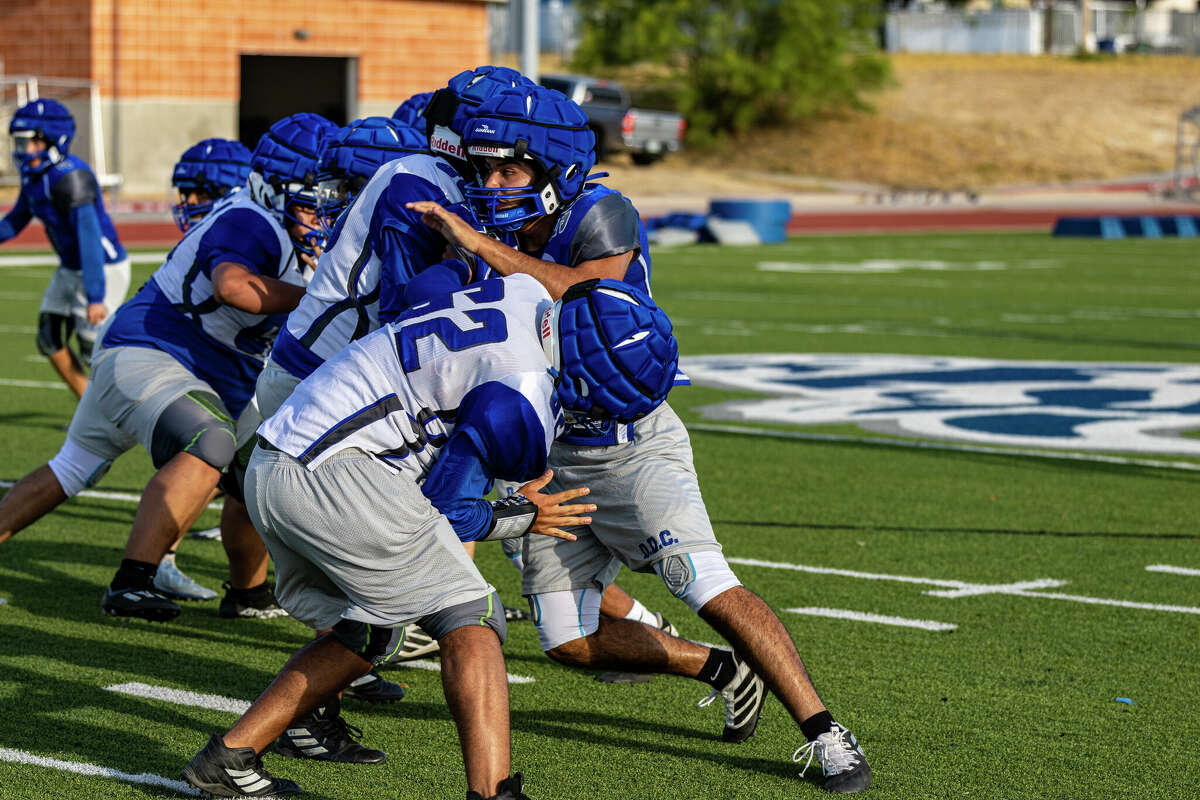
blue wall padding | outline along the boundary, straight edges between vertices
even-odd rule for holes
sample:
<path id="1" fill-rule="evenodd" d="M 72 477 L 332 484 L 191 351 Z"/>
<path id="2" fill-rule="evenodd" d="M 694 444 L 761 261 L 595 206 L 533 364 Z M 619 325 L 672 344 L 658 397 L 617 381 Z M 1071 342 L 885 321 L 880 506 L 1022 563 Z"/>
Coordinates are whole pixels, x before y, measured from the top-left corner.
<path id="1" fill-rule="evenodd" d="M 751 225 L 764 243 L 776 243 L 785 241 L 787 236 L 786 228 L 792 214 L 790 201 L 784 200 L 721 200 L 713 199 L 710 204 L 710 214 L 725 219 L 745 221 Z"/>
<path id="2" fill-rule="evenodd" d="M 1093 237 L 1108 239 L 1120 239 L 1128 237 L 1158 238 L 1175 236 L 1195 239 L 1200 231 L 1200 216 L 1186 215 L 1143 215 L 1139 216 L 1060 217 L 1056 222 L 1052 232 L 1054 236 Z"/>

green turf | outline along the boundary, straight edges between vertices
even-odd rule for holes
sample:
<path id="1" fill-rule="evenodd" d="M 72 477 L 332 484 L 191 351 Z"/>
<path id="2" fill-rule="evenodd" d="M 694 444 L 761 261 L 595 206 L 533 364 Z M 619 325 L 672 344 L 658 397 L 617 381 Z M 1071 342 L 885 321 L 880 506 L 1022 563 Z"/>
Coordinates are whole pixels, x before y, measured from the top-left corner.
<path id="1" fill-rule="evenodd" d="M 876 773 L 873 798 L 1195 798 L 1200 784 L 1200 615 L 1088 604 L 1062 599 L 993 594 L 953 599 L 927 595 L 934 585 L 735 565 L 742 580 L 781 613 L 830 709 L 859 735 Z M 1188 607 L 1200 606 L 1200 578 L 1144 571 L 1151 563 L 1200 568 L 1196 510 L 1200 473 L 1140 466 L 892 447 L 872 443 L 799 441 L 695 431 L 692 442 L 706 502 L 728 556 L 890 576 L 997 584 L 1052 578 L 1069 583 L 1043 592 Z M 810 237 L 762 248 L 689 247 L 655 252 L 655 297 L 673 314 L 684 355 L 747 352 L 890 353 L 1008 358 L 1192 363 L 1200 352 L 1200 259 L 1191 240 L 1059 240 L 1041 235 Z M 192 605 L 171 625 L 120 623 L 100 616 L 98 598 L 118 561 L 134 508 L 131 503 L 77 498 L 0 549 L 0 721 L 0 748 L 172 778 L 210 733 L 230 726 L 233 715 L 105 692 L 103 686 L 131 681 L 252 700 L 308 633 L 293 621 L 228 622 L 217 619 L 215 602 Z M 739 747 L 715 741 L 723 720 L 718 705 L 696 708 L 707 687 L 679 678 L 613 687 L 551 663 L 540 652 L 532 625 L 515 623 L 506 650 L 509 671 L 536 680 L 511 686 L 514 758 L 536 800 L 819 797 L 813 774 L 801 781 L 789 756 L 803 741 L 780 703 L 770 699 L 758 735 Z M 461 798 L 465 789 L 456 741 L 435 673 L 398 668 L 386 674 L 410 685 L 407 699 L 384 709 L 347 701 L 347 717 L 391 757 L 382 767 L 325 765 L 267 756 L 268 768 L 299 781 L 314 798 Z M 0 387 L 1 478 L 11 480 L 44 462 L 60 444 L 74 404 L 65 389 Z M 50 269 L 4 269 L 1 378 L 54 382 L 49 366 L 32 359 L 35 310 Z M 0 798 L 136 798 L 173 796 L 169 790 L 0 761 Z M 619 582 L 653 609 L 664 610 L 686 636 L 712 641 L 716 635 L 671 598 L 654 576 L 623 574 Z M 785 609 L 811 605 L 954 623 L 954 632 L 936 632 L 790 614 Z M 938 262 L 897 272 L 758 272 L 759 261 L 859 264 L 874 261 Z M 183 569 L 213 588 L 225 578 L 223 550 L 216 543 L 186 541 L 178 558 Z M 144 453 L 121 459 L 100 488 L 137 494 L 151 470 Z M 517 603 L 517 576 L 494 545 L 479 546 L 479 564 L 512 605 Z M 709 388 L 678 389 L 671 402 L 690 423 L 701 422 L 699 407 L 739 396 Z M 843 424 L 805 430 L 882 438 Z"/>

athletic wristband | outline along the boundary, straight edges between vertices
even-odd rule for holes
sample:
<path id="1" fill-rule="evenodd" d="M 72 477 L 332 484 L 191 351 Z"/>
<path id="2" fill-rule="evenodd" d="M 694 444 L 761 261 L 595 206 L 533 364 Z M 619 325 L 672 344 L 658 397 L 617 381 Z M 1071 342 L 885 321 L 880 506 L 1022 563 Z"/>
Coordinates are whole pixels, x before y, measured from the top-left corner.
<path id="1" fill-rule="evenodd" d="M 514 494 L 506 498 L 492 502 L 492 522 L 488 532 L 480 541 L 490 541 L 520 537 L 528 533 L 536 521 L 539 508 L 520 494 Z"/>

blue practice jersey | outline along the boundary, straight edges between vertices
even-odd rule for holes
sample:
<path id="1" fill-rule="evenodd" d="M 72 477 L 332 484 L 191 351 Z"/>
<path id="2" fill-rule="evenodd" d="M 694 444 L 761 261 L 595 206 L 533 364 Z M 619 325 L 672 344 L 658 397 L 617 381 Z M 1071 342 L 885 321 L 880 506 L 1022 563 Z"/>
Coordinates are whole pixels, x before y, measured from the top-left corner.
<path id="1" fill-rule="evenodd" d="M 545 472 L 550 445 L 562 428 L 563 418 L 540 336 L 540 321 L 553 305 L 546 290 L 529 275 L 488 280 L 413 307 L 398 319 L 349 345 L 305 378 L 278 411 L 259 428 L 259 435 L 271 445 L 293 456 L 311 470 L 342 449 L 358 448 L 417 481 L 434 506 L 448 517 L 462 541 L 476 540 L 488 534 L 492 523 L 491 505 L 482 499 L 496 478 L 524 483 Z"/>
<path id="2" fill-rule="evenodd" d="M 20 194 L 14 207 L 0 222 L 0 243 L 15 236 L 36 216 L 43 224 L 47 235 L 64 268 L 82 272 L 84 289 L 89 303 L 102 303 L 105 298 L 105 280 L 103 266 L 125 260 L 126 253 L 118 238 L 112 222 L 105 209 L 101 192 L 93 172 L 86 163 L 75 155 L 68 154 L 61 161 L 37 172 L 22 173 Z"/>
<path id="3" fill-rule="evenodd" d="M 261 275 L 303 287 L 306 281 L 304 265 L 297 257 L 289 235 L 273 215 L 253 201 L 248 192 L 238 191 L 218 201 L 204 219 L 191 227 L 140 291 L 117 311 L 104 336 L 102 347 L 129 346 L 153 348 L 166 352 L 215 389 L 232 415 L 236 416 L 247 406 L 268 351 L 286 316 L 254 314 L 220 303 L 213 295 L 212 270 L 222 262 L 233 262 Z"/>
<path id="4" fill-rule="evenodd" d="M 442 262 L 446 241 L 421 221 L 419 214 L 404 207 L 407 203 L 425 199 L 440 203 L 478 229 L 475 217 L 463 199 L 461 177 L 445 160 L 431 155 L 414 154 L 386 163 L 380 168 L 338 220 L 305 295 L 281 331 L 271 358 L 294 376 L 303 378 L 351 342 L 397 318 L 408 306 L 404 290 L 411 278 L 432 264 Z M 469 279 L 470 270 L 460 261 L 457 266 L 465 274 L 458 285 Z"/>

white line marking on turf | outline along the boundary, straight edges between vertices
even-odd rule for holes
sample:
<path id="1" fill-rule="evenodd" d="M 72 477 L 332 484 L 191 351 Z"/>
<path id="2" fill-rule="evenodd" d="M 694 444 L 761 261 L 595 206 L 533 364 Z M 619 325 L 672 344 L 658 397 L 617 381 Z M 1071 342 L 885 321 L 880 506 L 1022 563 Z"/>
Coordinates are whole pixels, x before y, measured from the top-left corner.
<path id="1" fill-rule="evenodd" d="M 17 254 L 0 256 L 0 268 L 27 267 L 58 267 L 61 261 L 55 254 Z M 149 252 L 129 253 L 129 259 L 132 264 L 161 264 L 165 259 L 169 251 L 153 251 Z"/>
<path id="2" fill-rule="evenodd" d="M 892 616 L 846 610 L 814 607 L 784 608 L 786 612 L 798 614 L 856 621 L 915 628 L 933 631 L 948 631 L 956 629 L 958 625 L 934 621 L 911 619 Z"/>
<path id="3" fill-rule="evenodd" d="M 148 773 L 132 774 L 90 763 L 68 761 L 37 755 L 23 751 L 4 748 L 0 748 L 0 760 L 16 763 L 33 765 L 87 776 L 109 778 L 127 782 L 159 786 L 191 796 L 198 796 L 200 792 L 184 782 Z"/>
<path id="4" fill-rule="evenodd" d="M 868 444 L 894 447 L 1015 456 L 1024 456 L 1049 459 L 1079 461 L 1191 471 L 1200 471 L 1200 462 L 1164 461 L 1062 452 L 965 445 L 959 445 L 869 437 L 860 437 L 830 434 L 813 434 L 794 431 L 776 430 L 730 425 L 719 425 L 703 423 L 692 423 L 685 426 L 690 430 L 720 433 L 734 433 L 752 436 L 837 443 Z"/>
<path id="5" fill-rule="evenodd" d="M 1175 574 L 1189 576 L 1200 576 L 1200 569 L 1186 568 L 1160 564 L 1145 566 L 1146 571 Z"/>
<path id="6" fill-rule="evenodd" d="M 4 378 L 0 378 L 0 386 L 23 388 L 52 389 L 56 390 L 67 389 L 66 385 L 61 382 L 40 381 Z"/>
<path id="7" fill-rule="evenodd" d="M 410 667 L 428 671 L 441 672 L 441 667 L 440 663 L 428 660 L 421 659 L 402 661 L 388 666 L 393 667 Z M 526 684 L 536 682 L 533 677 L 515 675 L 508 672 L 507 676 L 509 684 Z"/>
<path id="8" fill-rule="evenodd" d="M 119 492 L 112 492 L 96 490 L 83 490 L 76 496 L 85 498 L 118 501 L 137 504 L 141 502 L 141 496 L 136 494 Z M 222 510 L 223 502 L 214 502 L 207 506 L 207 510 Z M 14 481 L 0 480 L 0 488 L 11 488 L 15 483 Z"/>
<path id="9" fill-rule="evenodd" d="M 1200 615 L 1200 607 L 1181 606 L 1110 599 L 1060 593 L 1051 593 L 1011 587 L 1028 585 L 1029 581 L 1018 584 L 972 584 L 961 581 L 935 579 L 863 572 L 733 557 L 727 557 L 727 562 L 747 565 L 873 580 L 885 580 L 909 583 L 934 585 L 963 590 L 986 589 L 982 592 L 968 591 L 961 593 L 924 592 L 929 595 L 956 597 L 990 593 L 1036 598 L 1064 600 L 1072 602 L 1166 612 L 1194 614 Z M 1061 586 L 1067 582 L 1055 582 Z"/>
<path id="10" fill-rule="evenodd" d="M 33 326 L 13 325 L 0 325 L 0 333 L 7 333 L 28 335 L 29 334 L 37 334 L 37 328 Z"/>
<path id="11" fill-rule="evenodd" d="M 990 594 L 1012 594 L 1017 591 L 1036 589 L 1055 588 L 1067 585 L 1067 581 L 1051 579 L 1038 579 L 1038 580 L 1019 582 L 1007 584 L 984 585 L 970 586 L 956 589 L 936 590 L 926 591 L 922 594 L 945 598 L 957 598 Z"/>
<path id="12" fill-rule="evenodd" d="M 197 693 L 137 682 L 130 682 L 103 687 L 108 691 L 144 698 L 159 700 L 179 705 L 196 707 L 229 712 L 241 715 L 250 707 L 251 703 L 222 696 Z"/>

